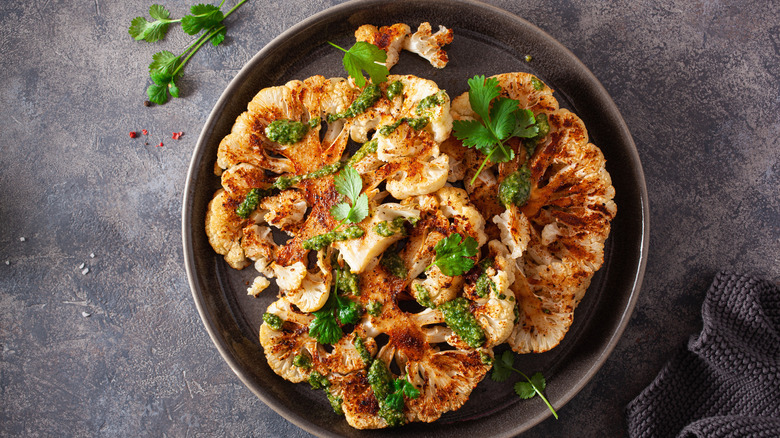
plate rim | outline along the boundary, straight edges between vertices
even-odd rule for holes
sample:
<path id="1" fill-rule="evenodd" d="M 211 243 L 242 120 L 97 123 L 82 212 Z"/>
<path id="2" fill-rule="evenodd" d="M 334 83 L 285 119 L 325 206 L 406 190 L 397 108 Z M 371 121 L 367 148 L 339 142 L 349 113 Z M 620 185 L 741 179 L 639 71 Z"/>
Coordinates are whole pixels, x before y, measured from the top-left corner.
<path id="1" fill-rule="evenodd" d="M 288 409 L 279 402 L 256 388 L 246 372 L 228 351 L 211 316 L 207 311 L 195 270 L 195 253 L 191 233 L 193 224 L 192 209 L 197 168 L 204 156 L 208 145 L 207 132 L 215 123 L 231 96 L 263 59 L 285 40 L 326 18 L 363 10 L 371 5 L 384 5 L 387 1 L 377 0 L 351 0 L 322 10 L 297 23 L 269 41 L 247 62 L 229 83 L 216 102 L 204 124 L 193 151 L 186 176 L 182 205 L 182 239 L 185 268 L 189 287 L 201 320 L 209 336 L 222 357 L 244 385 L 264 403 L 289 422 L 310 433 L 319 436 L 340 436 L 313 423 L 308 419 Z M 578 71 L 586 77 L 604 101 L 620 129 L 620 135 L 629 146 L 625 151 L 632 165 L 633 175 L 639 190 L 639 204 L 641 208 L 641 237 L 639 241 L 638 262 L 627 304 L 619 318 L 616 329 L 602 348 L 598 356 L 573 386 L 564 391 L 556 401 L 558 408 L 562 407 L 578 394 L 602 367 L 615 348 L 626 329 L 637 302 L 646 269 L 648 255 L 650 219 L 649 200 L 644 173 L 637 148 L 623 117 L 611 96 L 587 66 L 569 49 L 536 25 L 513 13 L 492 5 L 475 0 L 434 0 L 427 3 L 461 4 L 468 7 L 485 9 L 532 29 L 558 50 L 569 57 L 567 61 L 575 64 Z M 518 428 L 498 436 L 509 436 L 526 431 L 552 415 L 546 409 L 542 414 L 532 417 Z M 416 0 L 402 0 L 402 2 L 412 3 Z"/>

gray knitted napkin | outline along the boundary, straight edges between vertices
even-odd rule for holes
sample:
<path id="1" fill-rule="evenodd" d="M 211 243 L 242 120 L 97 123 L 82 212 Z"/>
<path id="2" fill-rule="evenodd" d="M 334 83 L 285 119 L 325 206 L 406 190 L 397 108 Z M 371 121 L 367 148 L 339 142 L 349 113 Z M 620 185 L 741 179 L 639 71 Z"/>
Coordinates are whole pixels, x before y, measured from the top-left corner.
<path id="1" fill-rule="evenodd" d="M 706 296 L 702 310 L 703 328 L 700 334 L 691 338 L 686 349 L 680 352 L 666 364 L 652 383 L 626 407 L 629 433 L 632 438 L 699 437 L 704 438 L 739 437 L 780 438 L 780 289 L 772 283 L 747 276 L 723 272 L 717 275 Z"/>

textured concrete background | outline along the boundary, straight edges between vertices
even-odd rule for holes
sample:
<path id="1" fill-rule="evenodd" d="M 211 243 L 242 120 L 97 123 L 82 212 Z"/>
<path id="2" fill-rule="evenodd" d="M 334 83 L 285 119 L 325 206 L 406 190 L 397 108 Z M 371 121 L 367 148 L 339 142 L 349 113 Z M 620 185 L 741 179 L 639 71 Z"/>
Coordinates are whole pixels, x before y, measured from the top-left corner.
<path id="1" fill-rule="evenodd" d="M 184 98 L 159 107 L 143 107 L 147 63 L 156 50 L 185 47 L 190 39 L 177 32 L 158 46 L 133 41 L 126 32 L 130 19 L 147 11 L 150 0 L 67 0 L 0 2 L 0 254 L 0 436 L 309 436 L 263 405 L 231 372 L 206 334 L 191 298 L 182 262 L 180 208 L 185 176 L 198 133 L 217 98 L 233 76 L 265 43 L 297 22 L 338 2 L 250 0 L 232 17 L 226 46 L 203 50 L 194 57 L 181 82 Z M 639 303 L 621 342 L 594 380 L 560 412 L 562 420 L 549 419 L 522 436 L 625 436 L 623 407 L 649 383 L 663 364 L 700 327 L 700 306 L 707 286 L 717 270 L 728 267 L 780 281 L 780 3 L 738 1 L 588 1 L 531 0 L 488 2 L 528 19 L 572 50 L 599 78 L 616 102 L 634 136 L 645 169 L 651 206 L 650 258 Z M 164 3 L 178 17 L 194 2 L 177 0 Z M 149 130 L 148 140 L 129 138 L 128 131 Z M 170 139 L 174 130 L 186 133 L 180 141 Z"/>

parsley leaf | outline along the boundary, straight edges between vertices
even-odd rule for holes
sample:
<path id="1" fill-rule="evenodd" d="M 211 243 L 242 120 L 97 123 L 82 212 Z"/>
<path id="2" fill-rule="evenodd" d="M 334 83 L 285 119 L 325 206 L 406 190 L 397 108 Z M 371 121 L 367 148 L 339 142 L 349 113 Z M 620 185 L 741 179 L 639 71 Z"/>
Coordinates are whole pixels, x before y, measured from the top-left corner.
<path id="1" fill-rule="evenodd" d="M 514 391 L 521 399 L 530 399 L 537 395 L 542 399 L 557 420 L 558 414 L 543 394 L 546 385 L 546 381 L 541 372 L 537 372 L 530 377 L 518 370 L 514 368 L 514 353 L 510 350 L 505 350 L 501 357 L 494 360 L 493 371 L 491 377 L 494 381 L 501 382 L 506 381 L 513 371 L 521 375 L 526 381 L 519 381 L 514 384 Z"/>
<path id="2" fill-rule="evenodd" d="M 436 256 L 433 262 L 429 267 L 436 265 L 445 275 L 452 276 L 456 276 L 461 275 L 469 270 L 474 266 L 475 262 L 471 257 L 475 256 L 477 252 L 477 241 L 472 237 L 467 235 L 465 239 L 458 233 L 454 233 L 449 236 L 439 241 L 434 248 L 436 252 Z"/>
<path id="3" fill-rule="evenodd" d="M 356 85 L 361 88 L 365 85 L 366 81 L 363 73 L 364 69 L 369 75 L 374 84 L 386 82 L 389 71 L 385 64 L 387 57 L 387 53 L 375 45 L 362 41 L 358 41 L 348 50 L 345 49 L 331 42 L 329 44 L 345 52 L 342 62 L 345 69 L 348 73 L 355 81 Z"/>
<path id="4" fill-rule="evenodd" d="M 155 4 L 150 6 L 149 13 L 154 20 L 150 22 L 144 17 L 137 17 L 132 20 L 128 31 L 133 38 L 138 41 L 143 40 L 149 42 L 155 42 L 164 38 L 168 30 L 170 24 L 181 21 L 180 19 L 170 19 L 170 12 L 160 5 Z"/>
<path id="5" fill-rule="evenodd" d="M 514 159 L 515 154 L 513 149 L 504 143 L 510 137 L 532 138 L 538 134 L 539 130 L 532 112 L 526 109 L 519 109 L 519 101 L 500 96 L 501 88 L 496 78 L 486 78 L 478 75 L 468 80 L 469 88 L 469 101 L 472 108 L 482 120 L 462 120 L 453 122 L 453 134 L 468 147 L 475 147 L 486 157 L 471 181 L 472 185 L 488 161 L 496 163 L 505 162 Z"/>

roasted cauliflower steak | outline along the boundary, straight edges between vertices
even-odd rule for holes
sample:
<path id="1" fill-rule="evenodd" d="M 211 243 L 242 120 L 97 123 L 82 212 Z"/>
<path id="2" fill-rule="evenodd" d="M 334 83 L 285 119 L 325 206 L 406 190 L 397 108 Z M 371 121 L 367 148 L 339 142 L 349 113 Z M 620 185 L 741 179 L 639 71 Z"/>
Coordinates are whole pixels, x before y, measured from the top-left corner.
<path id="1" fill-rule="evenodd" d="M 529 144 L 515 137 L 506 141 L 514 151 L 514 160 L 481 166 L 486 157 L 451 135 L 454 120 L 478 120 L 466 93 L 453 100 L 435 82 L 410 75 L 389 75 L 386 82 L 358 87 L 353 79 L 314 76 L 259 90 L 218 146 L 215 172 L 221 183 L 206 210 L 205 231 L 212 248 L 235 270 L 253 265 L 258 274 L 247 286 L 249 295 L 277 294 L 263 316 L 258 335 L 269 367 L 281 377 L 295 383 L 308 381 L 314 389 L 323 389 L 332 408 L 357 429 L 376 429 L 416 422 L 434 422 L 447 412 L 460 408 L 493 366 L 493 349 L 505 343 L 518 354 L 545 352 L 559 344 L 571 326 L 575 310 L 604 259 L 604 247 L 616 209 L 614 191 L 602 152 L 590 142 L 583 122 L 571 111 L 560 108 L 551 88 L 529 73 L 496 74 L 502 95 L 518 101 L 518 106 L 547 121 L 550 130 Z M 386 51 L 388 68 L 396 63 L 402 48 L 419 54 L 441 69 L 449 61 L 442 47 L 452 41 L 452 31 L 442 27 L 434 34 L 429 23 L 422 23 L 415 34 L 405 23 L 382 27 L 362 25 L 354 36 Z M 336 220 L 332 210 L 347 198 L 334 177 L 350 167 L 355 170 L 367 211 L 356 220 Z M 443 244 L 455 236 L 476 248 L 459 276 L 436 263 Z M 501 204 L 498 194 L 502 182 L 519 168 L 528 173 L 529 197 L 520 204 Z"/>

